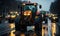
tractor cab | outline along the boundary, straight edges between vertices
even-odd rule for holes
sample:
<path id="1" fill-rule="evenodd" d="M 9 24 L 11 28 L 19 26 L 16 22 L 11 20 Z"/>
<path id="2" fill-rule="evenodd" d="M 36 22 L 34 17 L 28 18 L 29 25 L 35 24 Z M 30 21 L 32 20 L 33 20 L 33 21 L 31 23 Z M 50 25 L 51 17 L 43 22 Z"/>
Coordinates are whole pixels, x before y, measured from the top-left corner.
<path id="1" fill-rule="evenodd" d="M 35 24 L 34 23 L 36 15 L 37 9 L 37 3 L 22 3 L 21 6 L 21 19 L 19 23 L 20 24 L 15 24 L 16 30 L 24 33 L 24 32 L 35 31 L 36 27 L 35 29 Z M 39 6 L 40 8 L 42 7 L 40 6 Z M 29 30 L 29 28 L 30 28 L 30 29 Z"/>
<path id="2" fill-rule="evenodd" d="M 37 10 L 37 3 L 29 3 L 27 4 L 23 3 L 22 6 L 22 15 L 25 17 L 34 18 L 36 14 Z"/>
<path id="3" fill-rule="evenodd" d="M 22 9 L 21 13 L 22 17 L 21 15 L 22 19 L 22 22 L 26 21 L 25 22 L 24 24 L 21 25 L 30 25 L 32 24 L 29 24 L 31 21 L 31 23 L 33 23 L 37 10 L 37 3 L 22 3 Z M 28 22 L 29 22 L 28 24 L 25 23 Z"/>

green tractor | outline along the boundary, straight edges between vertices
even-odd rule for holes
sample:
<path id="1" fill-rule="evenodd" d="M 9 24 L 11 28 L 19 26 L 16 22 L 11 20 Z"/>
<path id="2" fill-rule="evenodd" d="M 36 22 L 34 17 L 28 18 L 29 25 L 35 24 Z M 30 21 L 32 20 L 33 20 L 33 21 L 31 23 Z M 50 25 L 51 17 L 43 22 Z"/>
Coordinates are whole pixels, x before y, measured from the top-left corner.
<path id="1" fill-rule="evenodd" d="M 17 31 L 26 32 L 30 32 L 35 31 L 36 28 L 35 27 L 34 20 L 36 15 L 37 9 L 37 3 L 22 3 L 21 8 L 21 16 L 20 23 L 18 24 L 14 24 L 16 25 L 16 29 Z M 40 8 L 42 7 L 40 6 L 39 6 Z M 27 28 L 32 28 L 30 29 Z"/>

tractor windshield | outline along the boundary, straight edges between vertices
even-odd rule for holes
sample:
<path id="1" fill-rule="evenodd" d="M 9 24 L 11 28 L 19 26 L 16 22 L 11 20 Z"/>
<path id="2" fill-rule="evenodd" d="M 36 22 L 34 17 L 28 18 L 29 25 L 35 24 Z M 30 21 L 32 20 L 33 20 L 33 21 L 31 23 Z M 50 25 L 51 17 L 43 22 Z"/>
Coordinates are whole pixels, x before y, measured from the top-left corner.
<path id="1" fill-rule="evenodd" d="M 31 12 L 36 12 L 37 9 L 35 5 L 25 5 L 24 7 L 24 11 L 29 10 L 33 11 Z"/>

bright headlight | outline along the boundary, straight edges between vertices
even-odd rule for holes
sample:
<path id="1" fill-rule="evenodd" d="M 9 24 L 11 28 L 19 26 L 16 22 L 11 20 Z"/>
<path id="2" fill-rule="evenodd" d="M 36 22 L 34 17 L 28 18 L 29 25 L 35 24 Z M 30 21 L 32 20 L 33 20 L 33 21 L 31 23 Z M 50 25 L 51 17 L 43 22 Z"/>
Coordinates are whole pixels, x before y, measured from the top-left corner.
<path id="1" fill-rule="evenodd" d="M 15 18 L 17 16 L 15 15 L 11 15 L 11 18 Z"/>
<path id="2" fill-rule="evenodd" d="M 14 12 L 17 14 L 19 12 Z"/>
<path id="3" fill-rule="evenodd" d="M 35 27 L 36 26 L 31 27 L 34 29 Z"/>
<path id="4" fill-rule="evenodd" d="M 24 16 L 28 16 L 31 15 L 31 11 L 25 11 L 24 14 Z"/>
<path id="5" fill-rule="evenodd" d="M 55 17 L 52 19 L 57 19 Z"/>

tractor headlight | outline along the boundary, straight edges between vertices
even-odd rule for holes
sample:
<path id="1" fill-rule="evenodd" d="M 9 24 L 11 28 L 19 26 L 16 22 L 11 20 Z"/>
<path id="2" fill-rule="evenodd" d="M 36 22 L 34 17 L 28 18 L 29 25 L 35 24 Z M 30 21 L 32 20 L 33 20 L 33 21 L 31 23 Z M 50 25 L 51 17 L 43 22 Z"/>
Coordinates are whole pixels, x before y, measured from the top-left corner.
<path id="1" fill-rule="evenodd" d="M 31 15 L 31 11 L 25 11 L 24 14 L 24 16 L 30 16 Z"/>

